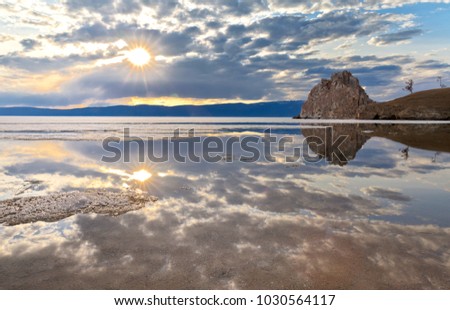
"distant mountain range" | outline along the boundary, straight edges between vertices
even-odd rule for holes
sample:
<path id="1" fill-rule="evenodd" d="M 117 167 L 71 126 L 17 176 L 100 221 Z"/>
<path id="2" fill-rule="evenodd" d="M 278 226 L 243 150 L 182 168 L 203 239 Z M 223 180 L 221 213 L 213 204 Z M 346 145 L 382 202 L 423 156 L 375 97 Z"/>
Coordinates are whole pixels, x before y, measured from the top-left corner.
<path id="1" fill-rule="evenodd" d="M 98 107 L 91 107 L 71 109 L 58 109 L 25 107 L 8 107 L 0 108 L 0 116 L 132 116 L 139 117 L 152 116 L 193 117 L 291 117 L 298 114 L 304 101 L 281 101 L 279 102 L 268 102 L 249 104 L 238 103 L 206 105 L 184 105 L 178 106 L 144 105 L 129 106 L 125 105 Z"/>

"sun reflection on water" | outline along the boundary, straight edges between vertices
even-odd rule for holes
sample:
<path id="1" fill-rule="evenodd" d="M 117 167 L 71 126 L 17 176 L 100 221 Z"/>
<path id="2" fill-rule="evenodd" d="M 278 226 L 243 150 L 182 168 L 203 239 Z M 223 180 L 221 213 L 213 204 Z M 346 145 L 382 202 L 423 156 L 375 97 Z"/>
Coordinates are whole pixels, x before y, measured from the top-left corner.
<path id="1" fill-rule="evenodd" d="M 140 182 L 144 182 L 151 178 L 152 176 L 152 174 L 146 170 L 144 169 L 142 169 L 140 170 L 132 173 L 134 174 L 130 175 L 130 180 L 135 180 Z"/>

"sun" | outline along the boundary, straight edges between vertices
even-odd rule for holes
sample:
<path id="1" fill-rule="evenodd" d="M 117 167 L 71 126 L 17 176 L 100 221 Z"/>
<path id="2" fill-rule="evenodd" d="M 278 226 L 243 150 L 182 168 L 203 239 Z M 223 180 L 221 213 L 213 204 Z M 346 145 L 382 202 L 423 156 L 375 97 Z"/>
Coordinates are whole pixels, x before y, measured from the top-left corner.
<path id="1" fill-rule="evenodd" d="M 150 62 L 151 58 L 151 55 L 145 48 L 139 47 L 129 51 L 127 54 L 127 58 L 129 62 L 135 66 L 140 67 L 142 67 L 146 65 Z"/>

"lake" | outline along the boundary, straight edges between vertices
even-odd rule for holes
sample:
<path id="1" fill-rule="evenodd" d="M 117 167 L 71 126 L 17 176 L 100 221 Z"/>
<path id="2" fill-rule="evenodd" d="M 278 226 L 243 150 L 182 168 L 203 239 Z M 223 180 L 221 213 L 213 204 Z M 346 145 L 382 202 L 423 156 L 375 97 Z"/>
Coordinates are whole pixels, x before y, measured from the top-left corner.
<path id="1" fill-rule="evenodd" d="M 404 122 L 302 121 L 283 118 L 102 118 L 0 117 L 0 289 L 450 289 L 450 122 Z M 208 158 L 205 141 L 224 147 Z M 170 138 L 181 143 L 176 157 L 176 145 L 163 146 Z M 167 155 L 167 160 L 150 160 L 149 153 L 160 159 Z M 227 150 L 227 141 L 238 141 Z M 199 142 L 189 149 L 189 140 Z M 267 142 L 268 133 L 273 139 L 272 144 Z"/>

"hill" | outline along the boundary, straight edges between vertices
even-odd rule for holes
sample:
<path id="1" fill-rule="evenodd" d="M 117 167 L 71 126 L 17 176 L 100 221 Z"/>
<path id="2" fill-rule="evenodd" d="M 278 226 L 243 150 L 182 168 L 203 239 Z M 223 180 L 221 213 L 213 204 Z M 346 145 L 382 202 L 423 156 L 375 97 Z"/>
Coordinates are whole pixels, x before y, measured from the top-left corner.
<path id="1" fill-rule="evenodd" d="M 303 101 L 282 101 L 280 102 L 266 102 L 250 104 L 237 103 L 229 104 L 199 105 L 182 105 L 173 107 L 157 105 L 144 105 L 128 106 L 124 105 L 101 107 L 91 107 L 72 109 L 58 109 L 25 107 L 12 107 L 0 108 L 0 116 L 130 116 L 143 117 L 147 116 L 162 117 L 242 117 L 290 117 L 297 112 Z"/>
<path id="2" fill-rule="evenodd" d="M 357 118 L 364 119 L 394 119 L 417 120 L 450 120 L 450 88 L 442 88 L 418 92 L 384 103 L 375 103 L 369 104 L 362 108 Z"/>

